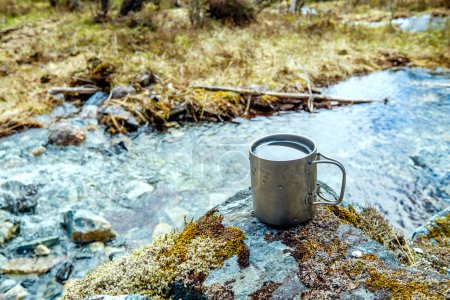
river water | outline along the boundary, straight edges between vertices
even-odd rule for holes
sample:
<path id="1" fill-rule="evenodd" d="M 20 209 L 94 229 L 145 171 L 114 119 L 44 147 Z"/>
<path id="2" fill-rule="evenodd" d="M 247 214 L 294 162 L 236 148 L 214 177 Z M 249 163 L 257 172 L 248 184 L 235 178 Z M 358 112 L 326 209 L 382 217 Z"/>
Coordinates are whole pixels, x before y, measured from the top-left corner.
<path id="1" fill-rule="evenodd" d="M 89 133 L 86 143 L 82 146 L 61 148 L 49 146 L 43 156 L 35 157 L 29 154 L 32 149 L 47 142 L 48 129 L 34 129 L 0 140 L 0 181 L 15 180 L 39 185 L 37 215 L 52 216 L 59 213 L 63 207 L 77 205 L 101 214 L 111 222 L 115 230 L 133 247 L 149 242 L 154 233 L 158 234 L 183 224 L 183 218 L 198 217 L 239 190 L 249 186 L 247 145 L 258 136 L 278 132 L 306 135 L 316 140 L 320 152 L 342 162 L 348 171 L 346 199 L 362 204 L 370 204 L 379 209 L 396 227 L 409 233 L 435 213 L 450 204 L 450 73 L 439 70 L 406 69 L 395 71 L 383 71 L 360 77 L 355 77 L 324 90 L 324 94 L 355 99 L 389 99 L 389 104 L 377 103 L 340 107 L 311 114 L 304 112 L 288 112 L 269 117 L 258 117 L 250 120 L 237 118 L 233 123 L 186 125 L 161 134 L 143 133 L 134 138 L 128 146 L 128 151 L 112 150 L 109 137 L 100 130 Z M 338 170 L 320 166 L 318 178 L 339 190 L 340 179 Z"/>

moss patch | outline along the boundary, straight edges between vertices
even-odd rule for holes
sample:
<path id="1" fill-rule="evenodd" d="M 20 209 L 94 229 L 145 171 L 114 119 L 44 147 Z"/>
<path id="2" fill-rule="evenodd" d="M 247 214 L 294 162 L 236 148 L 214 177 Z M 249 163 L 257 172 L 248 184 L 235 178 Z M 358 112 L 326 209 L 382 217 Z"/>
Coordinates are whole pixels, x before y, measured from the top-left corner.
<path id="1" fill-rule="evenodd" d="M 184 231 L 167 234 L 154 240 L 152 245 L 144 247 L 123 258 L 110 262 L 99 267 L 84 278 L 73 283 L 67 288 L 63 299 L 82 299 L 86 297 L 100 294 L 111 295 L 136 294 L 148 296 L 157 299 L 164 299 L 170 296 L 169 285 L 174 282 L 197 288 L 206 277 L 211 269 L 219 267 L 223 265 L 224 260 L 234 255 L 239 255 L 245 251 L 244 234 L 240 229 L 233 227 L 226 227 L 222 225 L 222 217 L 215 214 L 215 211 L 211 211 L 197 221 L 186 223 Z"/>
<path id="2" fill-rule="evenodd" d="M 336 206 L 331 206 L 330 209 L 342 222 L 350 224 L 360 229 L 368 236 L 396 254 L 401 262 L 411 265 L 415 263 L 416 256 L 407 242 L 403 234 L 395 230 L 385 217 L 380 214 L 374 207 L 365 207 L 359 214 L 351 205 L 347 208 Z"/>
<path id="3" fill-rule="evenodd" d="M 392 233 L 386 234 L 380 234 L 389 229 L 388 224 L 380 224 L 385 219 L 380 219 L 379 214 L 372 208 L 366 208 L 360 215 L 352 206 L 347 209 L 342 208 L 318 207 L 317 213 L 313 220 L 304 225 L 266 237 L 270 240 L 280 240 L 293 249 L 292 254 L 299 264 L 299 278 L 310 290 L 302 292 L 302 299 L 320 299 L 333 298 L 342 293 L 346 293 L 360 287 L 368 289 L 381 299 L 445 299 L 444 293 L 450 282 L 447 278 L 440 277 L 434 271 L 418 269 L 412 272 L 401 266 L 397 268 L 388 265 L 374 254 L 367 254 L 359 258 L 351 257 L 348 253 L 348 244 L 340 239 L 338 230 L 342 223 L 347 223 L 366 230 L 372 234 L 383 245 L 389 245 L 392 241 Z M 368 227 L 368 223 L 373 223 L 373 227 Z M 375 227 L 380 227 L 379 231 L 375 231 Z M 385 237 L 388 241 L 382 241 Z"/>

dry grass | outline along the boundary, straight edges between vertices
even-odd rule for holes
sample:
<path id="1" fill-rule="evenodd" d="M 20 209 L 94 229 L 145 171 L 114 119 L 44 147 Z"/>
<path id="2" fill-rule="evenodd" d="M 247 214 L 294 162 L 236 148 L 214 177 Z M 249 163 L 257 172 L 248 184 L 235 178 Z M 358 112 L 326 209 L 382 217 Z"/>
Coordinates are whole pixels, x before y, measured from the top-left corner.
<path id="1" fill-rule="evenodd" d="M 327 85 L 355 74 L 366 73 L 396 65 L 398 57 L 408 57 L 413 65 L 429 67 L 450 67 L 449 42 L 446 32 L 432 32 L 412 34 L 384 28 L 371 28 L 348 26 L 341 23 L 336 15 L 339 5 L 335 3 L 316 5 L 321 12 L 318 16 L 302 17 L 265 11 L 258 15 L 256 22 L 242 28 L 224 26 L 212 21 L 203 29 L 195 30 L 190 27 L 188 13 L 182 9 L 158 11 L 151 4 L 135 19 L 94 24 L 92 20 L 95 15 L 94 8 L 85 7 L 81 13 L 55 12 L 46 8 L 44 2 L 36 2 L 36 7 L 27 15 L 8 18 L 0 30 L 20 26 L 17 30 L 1 36 L 0 57 L 0 97 L 0 122 L 5 119 L 5 114 L 19 118 L 25 115 L 47 113 L 56 103 L 45 94 L 51 86 L 69 84 L 75 75 L 85 73 L 88 67 L 88 60 L 95 57 L 114 66 L 115 71 L 111 78 L 113 85 L 133 83 L 137 75 L 151 70 L 159 75 L 166 84 L 172 83 L 174 90 L 164 86 L 156 90 L 162 97 L 161 111 L 156 111 L 156 115 L 167 116 L 166 109 L 186 101 L 196 107 L 194 120 L 208 107 L 217 107 L 221 110 L 229 111 L 228 106 L 233 105 L 231 117 L 242 114 L 246 107 L 246 98 L 231 104 L 228 97 L 217 100 L 217 94 L 189 90 L 189 86 L 200 83 L 240 86 L 249 85 L 263 85 L 275 90 L 302 91 L 306 85 L 300 65 L 304 67 L 314 85 Z M 154 112 L 155 104 L 142 93 L 137 101 L 130 98 L 129 103 L 140 103 L 144 111 Z M 213 98 L 216 103 L 210 105 Z"/>

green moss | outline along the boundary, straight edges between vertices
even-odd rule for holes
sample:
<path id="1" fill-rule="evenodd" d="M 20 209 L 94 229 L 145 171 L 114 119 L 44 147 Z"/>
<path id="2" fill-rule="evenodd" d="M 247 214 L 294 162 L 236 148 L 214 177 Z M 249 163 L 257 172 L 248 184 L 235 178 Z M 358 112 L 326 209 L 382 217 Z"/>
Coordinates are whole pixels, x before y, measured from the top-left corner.
<path id="1" fill-rule="evenodd" d="M 385 271 L 381 271 L 376 267 L 371 267 L 367 270 L 370 276 L 366 281 L 366 286 L 372 291 L 377 291 L 381 289 L 389 291 L 392 293 L 392 299 L 444 299 L 443 295 L 438 293 L 439 291 L 436 280 L 424 280 L 418 276 L 415 280 L 415 276 L 410 274 L 403 270 L 386 272 Z M 449 280 L 446 284 L 450 284 Z"/>
<path id="2" fill-rule="evenodd" d="M 329 209 L 344 223 L 350 224 L 360 229 L 368 236 L 396 254 L 401 262 L 411 265 L 415 263 L 415 255 L 403 235 L 395 230 L 385 217 L 380 214 L 374 207 L 367 207 L 358 213 L 351 205 L 346 208 L 334 206 Z"/>
<path id="3" fill-rule="evenodd" d="M 439 246 L 445 246 L 449 247 L 450 245 L 450 214 L 442 218 L 439 218 L 435 220 L 434 225 L 428 230 L 428 234 L 426 236 L 427 239 L 433 239 L 438 242 Z"/>
<path id="4" fill-rule="evenodd" d="M 233 227 L 225 227 L 222 223 L 222 217 L 217 215 L 215 211 L 211 211 L 197 221 L 185 224 L 185 229 L 180 232 L 174 232 L 155 239 L 151 245 L 142 248 L 121 259 L 102 265 L 82 279 L 74 282 L 67 288 L 63 299 L 82 299 L 86 297 L 100 294 L 107 295 L 137 294 L 159 299 L 165 299 L 169 297 L 169 285 L 174 282 L 180 282 L 185 285 L 194 285 L 204 280 L 211 269 L 222 266 L 224 260 L 234 255 L 240 255 L 245 251 L 244 234 L 240 229 Z"/>

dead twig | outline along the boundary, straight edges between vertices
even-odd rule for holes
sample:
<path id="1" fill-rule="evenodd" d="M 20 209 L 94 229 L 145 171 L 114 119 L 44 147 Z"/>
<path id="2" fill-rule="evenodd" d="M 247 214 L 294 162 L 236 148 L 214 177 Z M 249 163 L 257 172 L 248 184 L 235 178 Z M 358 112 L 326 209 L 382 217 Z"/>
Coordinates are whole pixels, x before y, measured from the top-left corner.
<path id="1" fill-rule="evenodd" d="M 48 94 L 52 95 L 59 94 L 67 94 L 71 95 L 78 94 L 90 95 L 102 90 L 99 87 L 95 86 L 84 86 L 82 87 L 53 87 L 48 90 Z"/>
<path id="2" fill-rule="evenodd" d="M 283 92 L 263 91 L 257 91 L 249 89 L 239 88 L 223 86 L 198 85 L 191 87 L 197 89 L 202 89 L 210 91 L 223 91 L 234 92 L 240 94 L 256 96 L 260 96 L 264 95 L 271 96 L 282 99 L 297 99 L 301 100 L 306 101 L 310 98 L 311 94 L 301 93 L 287 93 Z M 340 105 L 355 104 L 369 103 L 376 102 L 386 103 L 386 100 L 359 100 L 345 99 L 335 98 L 323 95 L 314 95 L 314 100 L 319 101 L 325 101 L 336 102 L 340 104 Z"/>

